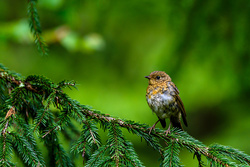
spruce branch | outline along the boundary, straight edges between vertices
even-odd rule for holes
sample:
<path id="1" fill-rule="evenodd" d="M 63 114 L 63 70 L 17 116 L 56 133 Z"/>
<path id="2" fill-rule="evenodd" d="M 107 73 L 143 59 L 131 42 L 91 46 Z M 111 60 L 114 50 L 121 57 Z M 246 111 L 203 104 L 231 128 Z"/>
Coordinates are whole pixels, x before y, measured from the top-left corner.
<path id="1" fill-rule="evenodd" d="M 19 146 L 18 152 L 22 154 L 20 155 L 23 155 L 25 149 L 29 150 L 28 154 L 32 154 L 33 157 L 30 158 L 34 158 L 32 164 L 37 164 L 37 166 L 45 166 L 45 163 L 43 159 L 42 154 L 39 150 L 37 146 L 37 143 L 35 139 L 34 134 L 32 130 L 32 126 L 26 123 L 26 122 L 23 118 L 17 117 L 15 119 L 14 117 L 13 123 L 18 131 L 15 133 L 16 132 L 12 132 L 12 134 L 15 138 L 14 142 L 12 143 L 18 148 Z M 19 144 L 24 145 L 20 147 Z M 25 146 L 28 148 L 23 148 Z M 17 144 L 18 142 L 20 143 L 18 144 Z M 17 139 L 18 141 L 16 141 Z M 23 143 L 25 144 L 22 144 Z"/>
<path id="2" fill-rule="evenodd" d="M 107 145 L 103 145 L 93 153 L 88 161 L 86 165 L 86 167 L 89 167 L 100 166 L 100 165 L 105 163 L 106 161 L 106 163 L 111 162 L 111 158 L 110 157 L 105 155 L 106 152 L 109 146 Z"/>
<path id="3" fill-rule="evenodd" d="M 238 150 L 234 148 L 227 146 L 225 146 L 217 144 L 214 144 L 209 147 L 209 151 L 213 153 L 214 154 L 223 155 L 221 156 L 232 158 L 230 159 L 236 160 L 246 165 L 249 165 L 250 167 L 250 156 L 249 156 L 241 151 Z"/>
<path id="4" fill-rule="evenodd" d="M 177 167 L 181 166 L 180 164 L 180 160 L 178 156 L 179 156 L 180 148 L 180 144 L 175 141 L 171 141 L 173 142 L 169 142 L 167 147 L 165 148 L 164 155 L 163 166 L 166 167 Z"/>
<path id="5" fill-rule="evenodd" d="M 0 166 L 7 167 L 14 166 L 16 165 L 12 162 L 11 161 L 11 155 L 13 154 L 11 154 L 13 150 L 12 144 L 11 142 L 12 140 L 9 135 L 5 136 L 0 136 Z"/>
<path id="6" fill-rule="evenodd" d="M 47 148 L 50 155 L 51 166 L 70 166 L 74 165 L 66 152 L 59 142 L 58 131 L 64 131 L 70 127 L 74 127 L 71 123 L 72 119 L 76 120 L 78 123 L 83 124 L 80 135 L 71 148 L 71 152 L 81 155 L 86 166 L 142 166 L 142 164 L 137 156 L 131 143 L 125 139 L 121 129 L 125 129 L 129 132 L 137 135 L 142 138 L 153 148 L 158 151 L 162 159 L 162 166 L 180 166 L 179 153 L 182 148 L 186 148 L 197 157 L 200 166 L 204 166 L 200 156 L 206 157 L 211 166 L 241 166 L 250 164 L 250 157 L 246 154 L 236 149 L 227 146 L 217 145 L 207 146 L 195 139 L 186 132 L 173 128 L 167 136 L 164 130 L 156 128 L 149 136 L 149 125 L 142 124 L 129 120 L 117 118 L 97 111 L 70 98 L 62 89 L 66 87 L 75 87 L 75 82 L 65 81 L 56 84 L 45 77 L 33 75 L 23 78 L 16 74 L 9 71 L 4 67 L 0 65 L 0 84 L 1 82 L 0 90 L 3 94 L 1 98 L 2 105 L 0 113 L 2 117 L 0 123 L 1 139 L 0 152 L 1 163 L 11 164 L 11 158 L 7 156 L 7 153 L 12 152 L 12 148 L 17 149 L 21 154 L 21 148 L 25 156 L 22 160 L 28 164 L 34 163 L 43 165 L 43 159 L 37 147 L 33 136 L 34 132 L 38 132 L 39 138 L 43 141 Z M 105 142 L 101 142 L 98 132 L 97 123 L 105 130 L 108 130 L 108 140 Z M 51 111 L 51 106 L 56 107 L 56 112 Z M 26 143 L 26 147 L 19 147 L 21 143 Z M 31 126 L 28 119 L 34 120 Z"/>
<path id="7" fill-rule="evenodd" d="M 28 13 L 30 29 L 35 39 L 35 43 L 37 46 L 38 50 L 43 56 L 46 55 L 47 55 L 47 46 L 43 39 L 41 35 L 42 31 L 41 32 L 41 27 L 38 14 L 37 11 L 36 4 L 37 0 L 28 0 Z"/>
<path id="8" fill-rule="evenodd" d="M 126 140 L 122 134 L 122 132 L 119 127 L 115 122 L 111 122 L 109 125 L 109 130 L 107 143 L 95 151 L 90 160 L 88 161 L 86 166 L 117 166 L 115 167 L 122 166 L 142 166 L 142 164 L 139 160 L 133 148 L 131 143 Z"/>
<path id="9" fill-rule="evenodd" d="M 201 154 L 199 152 L 195 152 L 193 158 L 194 160 L 195 156 L 197 158 L 199 167 L 201 167 L 205 166 L 203 161 L 201 159 Z"/>
<path id="10" fill-rule="evenodd" d="M 59 166 L 72 167 L 73 165 L 73 164 L 68 154 L 64 149 L 60 143 L 59 144 L 58 132 L 55 130 L 45 136 L 44 138 L 40 138 L 44 141 L 49 153 L 50 157 L 50 166 Z"/>
<path id="11" fill-rule="evenodd" d="M 36 167 L 45 166 L 44 163 L 45 162 L 41 163 L 39 156 L 38 157 L 36 150 L 35 152 L 33 145 L 32 147 L 31 142 L 27 141 L 26 138 L 26 137 L 21 136 L 15 133 L 11 133 L 9 134 L 13 137 L 13 141 L 12 145 L 17 148 L 18 152 L 22 158 L 25 163 L 30 166 Z M 32 144 L 36 143 L 34 142 L 36 141 L 32 141 L 33 142 Z"/>
<path id="12" fill-rule="evenodd" d="M 35 121 L 36 123 L 35 122 L 35 127 L 33 131 L 33 133 L 42 122 L 45 126 L 46 122 L 43 118 L 45 117 L 45 114 L 47 110 L 42 111 L 44 112 L 39 112 L 37 113 L 42 113 L 42 115 L 39 114 L 36 119 Z"/>

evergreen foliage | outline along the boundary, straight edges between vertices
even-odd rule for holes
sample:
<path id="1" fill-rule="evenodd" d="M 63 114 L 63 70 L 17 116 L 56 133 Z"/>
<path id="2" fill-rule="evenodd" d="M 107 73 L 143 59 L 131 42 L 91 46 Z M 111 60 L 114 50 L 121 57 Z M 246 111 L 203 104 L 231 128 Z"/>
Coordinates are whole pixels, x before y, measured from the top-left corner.
<path id="1" fill-rule="evenodd" d="M 39 18 L 36 7 L 36 4 L 37 0 L 28 0 L 28 11 L 29 21 L 30 29 L 35 39 L 35 43 L 37 47 L 39 52 L 43 55 L 47 55 L 47 46 L 44 41 L 41 35 L 42 32 L 40 23 Z"/>
<path id="2" fill-rule="evenodd" d="M 199 163 L 199 166 L 205 166 L 200 157 L 205 156 L 210 166 L 246 166 L 250 164 L 250 156 L 236 149 L 226 146 L 215 144 L 208 147 L 185 132 L 175 129 L 171 129 L 171 133 L 166 136 L 164 131 L 160 129 L 156 129 L 149 136 L 149 126 L 128 120 L 115 118 L 97 111 L 70 98 L 67 94 L 63 92 L 63 88 L 70 87 L 75 87 L 75 82 L 71 81 L 63 81 L 57 84 L 43 76 L 32 75 L 25 78 L 17 74 L 10 71 L 1 65 L 0 68 L 0 110 L 1 108 L 0 129 L 1 133 L 0 140 L 0 162 L 1 166 L 15 166 L 12 157 L 15 152 L 26 166 L 74 166 L 74 160 L 61 144 L 62 142 L 59 137 L 59 132 L 74 143 L 71 147 L 71 152 L 81 155 L 84 166 L 143 166 L 136 153 L 131 142 L 126 139 L 121 130 L 126 128 L 128 132 L 135 134 L 143 139 L 153 148 L 158 151 L 161 158 L 161 166 L 182 166 L 179 157 L 179 153 L 184 147 L 195 155 Z M 38 142 L 42 143 L 47 148 L 49 161 L 45 163 L 44 156 L 37 146 Z M 98 130 L 98 125 L 104 130 L 108 130 L 108 138 L 106 142 L 101 141 Z M 81 133 L 76 127 L 73 120 L 82 125 Z"/>
<path id="3" fill-rule="evenodd" d="M 163 165 L 164 167 L 171 166 L 181 166 L 180 164 L 180 160 L 178 156 L 179 155 L 180 147 L 178 143 L 174 141 L 170 142 L 169 143 L 169 144 L 166 148 L 164 152 L 164 156 Z M 169 154 L 170 153 L 172 154 Z"/>

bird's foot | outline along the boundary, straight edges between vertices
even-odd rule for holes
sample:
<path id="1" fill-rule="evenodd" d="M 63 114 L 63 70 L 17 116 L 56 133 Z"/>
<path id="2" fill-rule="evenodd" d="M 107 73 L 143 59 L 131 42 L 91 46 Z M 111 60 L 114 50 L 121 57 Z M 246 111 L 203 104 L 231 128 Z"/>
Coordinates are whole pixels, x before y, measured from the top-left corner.
<path id="1" fill-rule="evenodd" d="M 168 134 L 171 134 L 170 127 L 171 129 L 171 123 L 170 123 L 168 128 L 165 132 L 166 137 Z"/>
<path id="2" fill-rule="evenodd" d="M 150 128 L 149 129 L 149 136 L 151 133 L 153 128 L 155 131 L 155 127 L 156 125 L 159 121 L 159 120 Z"/>
<path id="3" fill-rule="evenodd" d="M 168 128 L 165 132 L 166 137 L 168 134 L 171 134 L 170 128 L 169 130 Z"/>
<path id="4" fill-rule="evenodd" d="M 155 126 L 154 125 L 150 128 L 149 129 L 149 136 L 151 133 L 153 129 L 155 132 Z"/>

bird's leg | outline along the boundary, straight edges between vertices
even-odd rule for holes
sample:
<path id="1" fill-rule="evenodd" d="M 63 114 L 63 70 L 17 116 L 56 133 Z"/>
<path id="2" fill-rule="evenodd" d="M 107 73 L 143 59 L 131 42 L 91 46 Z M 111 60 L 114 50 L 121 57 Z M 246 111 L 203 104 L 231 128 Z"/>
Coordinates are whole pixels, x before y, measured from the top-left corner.
<path id="1" fill-rule="evenodd" d="M 166 131 L 166 137 L 169 133 L 170 134 L 171 123 L 170 121 L 168 129 Z"/>
<path id="2" fill-rule="evenodd" d="M 149 134 L 151 133 L 152 129 L 156 130 L 155 129 L 156 124 L 161 120 L 159 120 L 150 128 L 148 129 L 150 129 Z"/>

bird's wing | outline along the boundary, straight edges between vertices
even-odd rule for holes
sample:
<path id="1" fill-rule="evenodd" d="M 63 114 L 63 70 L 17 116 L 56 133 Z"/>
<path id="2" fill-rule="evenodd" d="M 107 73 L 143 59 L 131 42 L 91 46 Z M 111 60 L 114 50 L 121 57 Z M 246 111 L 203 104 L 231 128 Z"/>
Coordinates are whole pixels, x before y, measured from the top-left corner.
<path id="1" fill-rule="evenodd" d="M 182 101 L 179 95 L 179 91 L 175 84 L 172 82 L 168 83 L 170 84 L 172 89 L 170 89 L 170 94 L 174 96 L 175 96 L 175 98 L 177 102 L 178 107 L 180 108 L 183 121 L 186 127 L 187 126 L 188 126 L 186 118 L 186 113 L 183 102 Z"/>

